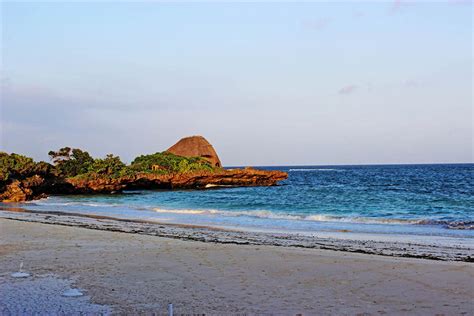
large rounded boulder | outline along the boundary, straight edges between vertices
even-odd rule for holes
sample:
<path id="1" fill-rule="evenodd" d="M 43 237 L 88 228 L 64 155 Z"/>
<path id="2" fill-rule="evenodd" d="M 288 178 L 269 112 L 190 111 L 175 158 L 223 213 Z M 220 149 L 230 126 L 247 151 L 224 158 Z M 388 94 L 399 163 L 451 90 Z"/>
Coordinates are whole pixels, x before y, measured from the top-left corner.
<path id="1" fill-rule="evenodd" d="M 200 157 L 206 159 L 212 166 L 217 167 L 222 167 L 221 162 L 214 148 L 204 137 L 200 136 L 189 136 L 181 139 L 174 145 L 169 148 L 167 152 L 177 155 L 185 157 Z"/>

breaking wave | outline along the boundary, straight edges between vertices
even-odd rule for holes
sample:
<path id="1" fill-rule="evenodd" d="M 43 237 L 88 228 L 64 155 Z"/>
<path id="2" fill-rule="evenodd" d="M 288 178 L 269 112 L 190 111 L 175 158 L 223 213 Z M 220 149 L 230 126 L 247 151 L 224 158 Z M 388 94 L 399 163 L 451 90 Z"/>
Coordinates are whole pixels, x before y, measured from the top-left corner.
<path id="1" fill-rule="evenodd" d="M 265 210 L 243 211 L 204 210 L 195 210 L 191 209 L 183 210 L 178 210 L 155 208 L 153 210 L 158 213 L 190 214 L 191 215 L 209 215 L 231 217 L 239 217 L 243 216 L 266 219 L 296 220 L 301 221 L 332 222 L 339 222 L 365 224 L 411 225 L 438 225 L 450 229 L 457 229 L 474 230 L 474 221 L 451 221 L 439 220 L 417 219 L 376 218 L 364 217 L 353 217 L 349 216 L 343 217 L 327 215 L 297 215 L 293 214 L 277 213 Z"/>
<path id="2" fill-rule="evenodd" d="M 96 203 L 88 202 L 81 202 L 77 201 L 71 202 L 56 202 L 52 201 L 48 198 L 38 200 L 25 202 L 31 205 L 56 206 L 74 206 L 105 207 L 114 207 L 121 206 L 121 204 L 115 203 L 100 203 L 94 202 Z"/>

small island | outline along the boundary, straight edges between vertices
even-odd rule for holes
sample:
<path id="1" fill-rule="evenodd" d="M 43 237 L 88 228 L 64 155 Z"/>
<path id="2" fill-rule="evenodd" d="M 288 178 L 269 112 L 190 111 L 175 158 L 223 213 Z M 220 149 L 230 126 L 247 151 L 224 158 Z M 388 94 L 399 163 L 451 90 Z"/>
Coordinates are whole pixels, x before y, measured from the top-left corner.
<path id="1" fill-rule="evenodd" d="M 138 156 L 128 165 L 121 161 L 120 157 L 110 154 L 103 158 L 94 158 L 86 151 L 75 148 L 66 147 L 48 153 L 53 163 L 36 162 L 31 158 L 17 154 L 0 152 L 0 202 L 20 202 L 42 198 L 52 194 L 111 194 L 120 193 L 125 190 L 164 189 L 168 190 L 177 189 L 202 189 L 214 187 L 249 186 L 272 186 L 287 178 L 287 173 L 280 171 L 257 170 L 249 167 L 242 169 L 224 169 L 218 156 L 212 145 L 203 136 L 190 136 L 182 139 L 165 151 L 152 154 Z"/>

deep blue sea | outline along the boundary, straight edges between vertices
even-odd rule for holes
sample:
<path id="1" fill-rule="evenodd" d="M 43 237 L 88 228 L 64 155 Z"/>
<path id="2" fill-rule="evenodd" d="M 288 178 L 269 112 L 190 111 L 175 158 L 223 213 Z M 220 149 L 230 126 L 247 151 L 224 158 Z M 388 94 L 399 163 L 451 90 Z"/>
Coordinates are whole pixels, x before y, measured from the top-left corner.
<path id="1" fill-rule="evenodd" d="M 180 191 L 136 191 L 118 195 L 82 196 L 56 196 L 24 204 L 26 208 L 34 210 L 71 212 L 89 214 L 97 214 L 125 218 L 154 220 L 162 222 L 191 224 L 259 230 L 309 232 L 330 232 L 345 231 L 375 234 L 391 234 L 462 237 L 474 238 L 474 187 L 473 180 L 474 164 L 438 165 L 394 165 L 261 167 L 261 169 L 276 169 L 288 172 L 288 179 L 273 187 L 244 187 Z"/>

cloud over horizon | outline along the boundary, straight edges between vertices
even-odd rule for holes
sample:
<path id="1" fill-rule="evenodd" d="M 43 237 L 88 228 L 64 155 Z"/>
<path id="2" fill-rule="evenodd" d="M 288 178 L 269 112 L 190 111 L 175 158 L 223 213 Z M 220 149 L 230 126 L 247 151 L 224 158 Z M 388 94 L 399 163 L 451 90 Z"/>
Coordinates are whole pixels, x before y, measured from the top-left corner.
<path id="1" fill-rule="evenodd" d="M 359 88 L 355 85 L 351 84 L 352 85 L 347 85 L 341 88 L 338 92 L 341 95 L 348 95 L 353 93 Z"/>

